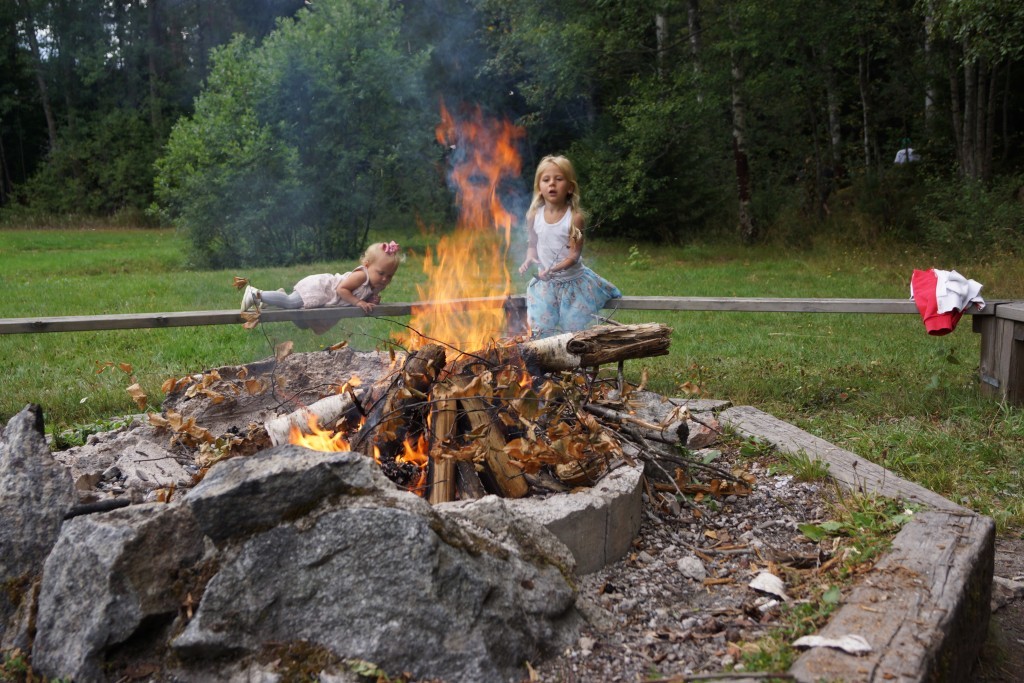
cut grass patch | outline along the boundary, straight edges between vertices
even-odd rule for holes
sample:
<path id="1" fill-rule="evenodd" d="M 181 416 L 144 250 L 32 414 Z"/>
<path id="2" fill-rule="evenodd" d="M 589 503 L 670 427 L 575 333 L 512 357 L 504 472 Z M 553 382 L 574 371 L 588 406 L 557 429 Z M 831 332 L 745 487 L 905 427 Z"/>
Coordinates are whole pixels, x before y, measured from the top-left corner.
<path id="1" fill-rule="evenodd" d="M 662 394 L 719 398 L 754 406 L 995 519 L 1001 529 L 1024 526 L 1024 408 L 1001 405 L 979 393 L 976 374 L 981 342 L 965 319 L 953 334 L 939 338 L 927 336 L 917 315 L 619 311 L 611 316 L 620 323 L 663 322 L 674 329 L 670 355 L 627 362 L 627 379 L 638 383 L 645 372 L 649 388 Z M 137 380 L 158 410 L 163 380 L 226 365 L 242 364 L 272 356 L 274 344 L 291 339 L 297 352 L 319 350 L 346 339 L 360 351 L 386 347 L 392 331 L 409 320 L 346 319 L 321 337 L 287 323 L 264 324 L 250 332 L 238 325 L 94 332 L 0 335 L 0 419 L 4 422 L 30 402 L 42 404 L 49 429 L 63 430 L 139 411 L 124 389 Z M 232 286 L 232 276 L 246 277 L 262 288 L 288 287 L 308 273 L 348 270 L 355 261 L 237 271 L 197 271 L 188 269 L 185 242 L 170 230 L 1 230 L 0 235 L 0 318 L 238 308 L 240 295 Z M 902 244 L 860 248 L 822 242 L 799 251 L 714 245 L 669 246 L 588 240 L 585 261 L 628 295 L 782 297 L 907 298 L 911 270 L 935 264 L 934 257 Z M 1024 266 L 1013 260 L 940 264 L 984 283 L 985 299 L 1024 299 Z M 385 301 L 417 301 L 425 249 L 437 239 L 417 233 L 380 235 L 401 242 L 410 255 L 385 294 Z M 131 372 L 96 370 L 109 362 L 131 366 Z M 515 274 L 513 290 L 523 292 L 527 279 Z"/>

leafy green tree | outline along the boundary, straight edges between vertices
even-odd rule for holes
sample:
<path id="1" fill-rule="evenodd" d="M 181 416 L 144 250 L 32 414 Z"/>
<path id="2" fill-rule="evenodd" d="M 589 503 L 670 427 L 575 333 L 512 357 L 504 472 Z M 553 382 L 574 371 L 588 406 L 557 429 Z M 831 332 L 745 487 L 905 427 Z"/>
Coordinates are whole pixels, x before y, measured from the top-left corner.
<path id="1" fill-rule="evenodd" d="M 718 202 L 709 200 L 720 177 L 722 152 L 707 134 L 716 116 L 717 96 L 700 98 L 690 41 L 688 7 L 672 3 L 657 12 L 647 2 L 591 3 L 580 1 L 556 4 L 534 3 L 513 4 L 484 0 L 478 5 L 487 17 L 492 56 L 483 72 L 510 78 L 530 109 L 520 120 L 529 130 L 534 159 L 549 153 L 570 153 L 581 168 L 587 205 L 593 210 L 596 231 L 659 239 L 676 239 L 698 233 Z"/>
<path id="2" fill-rule="evenodd" d="M 176 118 L 191 111 L 192 101 L 206 75 L 206 52 L 238 33 L 260 39 L 273 28 L 276 17 L 293 15 L 304 4 L 302 0 L 80 0 L 13 0 L 0 7 L 0 25 L 10 31 L 5 34 L 4 87 L 12 86 L 0 108 L 0 155 L 17 163 L 18 172 L 11 171 L 11 183 L 20 185 L 16 192 L 0 192 L 0 204 L 13 195 L 34 209 L 56 212 L 105 213 L 129 206 L 140 210 L 152 201 L 153 162 Z"/>
<path id="3" fill-rule="evenodd" d="M 948 58 L 946 63 L 952 114 L 952 129 L 955 140 L 956 156 L 961 175 L 969 179 L 986 180 L 991 179 L 996 138 L 999 93 L 999 77 L 1007 78 L 1004 87 L 1008 92 L 1010 68 L 1024 55 L 1024 6 L 1018 3 L 995 0 L 921 0 L 921 10 L 929 20 L 935 36 L 945 40 Z"/>
<path id="4" fill-rule="evenodd" d="M 436 114 L 424 108 L 421 74 L 426 58 L 424 51 L 410 51 L 400 38 L 401 10 L 373 0 L 325 0 L 282 25 L 259 46 L 241 39 L 216 52 L 208 85 L 197 99 L 194 115 L 178 121 L 158 166 L 156 193 L 165 217 L 189 232 L 197 262 L 219 267 L 292 262 L 358 255 L 364 247 L 368 230 L 396 204 L 423 195 L 422 187 L 436 182 L 433 168 L 420 162 L 434 146 L 433 130 Z"/>

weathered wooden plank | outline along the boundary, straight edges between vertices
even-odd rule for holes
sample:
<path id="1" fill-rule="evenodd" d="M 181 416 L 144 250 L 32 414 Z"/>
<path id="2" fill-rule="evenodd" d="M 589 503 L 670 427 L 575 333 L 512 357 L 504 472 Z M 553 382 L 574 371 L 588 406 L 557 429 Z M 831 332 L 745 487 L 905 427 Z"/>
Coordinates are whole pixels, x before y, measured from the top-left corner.
<path id="1" fill-rule="evenodd" d="M 168 312 L 0 319 L 0 334 L 84 331 L 96 331 L 124 329 L 160 328 L 230 324 L 241 324 L 245 321 L 237 310 L 207 310 L 209 311 Z M 414 310 L 431 307 L 460 307 L 467 309 L 499 307 L 505 303 L 505 297 L 482 297 L 465 299 L 430 302 L 390 303 L 377 305 L 371 315 L 378 317 L 410 315 Z M 325 307 L 327 308 L 293 310 L 265 309 L 261 312 L 261 320 L 265 322 L 312 321 L 336 321 L 341 319 L 367 317 L 365 313 L 357 307 Z"/>
<path id="2" fill-rule="evenodd" d="M 832 639 L 851 634 L 864 636 L 873 650 L 860 658 L 825 648 L 811 649 L 800 656 L 788 672 L 799 682 L 808 683 L 826 680 L 853 683 L 943 681 L 954 683 L 971 680 L 971 671 L 987 634 L 994 560 L 995 525 L 989 517 L 946 511 L 921 512 L 898 533 L 890 550 L 843 600 L 844 604 L 819 634 Z"/>
<path id="3" fill-rule="evenodd" d="M 804 453 L 809 457 L 827 463 L 831 477 L 849 490 L 875 493 L 886 497 L 902 499 L 937 509 L 953 510 L 965 514 L 969 511 L 928 489 L 899 477 L 885 469 L 853 453 L 837 447 L 771 415 L 749 406 L 733 406 L 718 414 L 721 423 L 734 429 L 741 435 L 760 438 L 771 443 L 781 451 L 794 454 Z"/>
<path id="4" fill-rule="evenodd" d="M 1006 363 L 1004 399 L 1013 405 L 1024 405 L 1024 322 L 1006 320 L 1005 324 L 1013 326 L 1010 350 L 1010 356 Z"/>
<path id="5" fill-rule="evenodd" d="M 834 313 L 917 314 L 916 308 L 912 301 L 897 299 L 758 298 L 728 297 L 669 297 L 627 296 L 610 302 L 606 310 L 725 311 L 771 313 L 775 312 Z M 243 322 L 239 312 L 232 310 L 197 311 L 17 318 L 0 319 L 0 334 L 88 331 L 236 324 Z M 525 307 L 524 297 L 517 295 L 510 297 L 484 297 L 453 300 L 379 304 L 374 311 L 373 316 L 409 316 L 414 310 L 433 307 L 490 308 L 508 304 L 521 308 Z M 366 316 L 360 309 L 353 307 L 329 307 L 331 308 L 288 310 L 265 309 L 261 315 L 263 322 L 312 321 L 332 321 Z M 987 306 L 983 311 L 969 310 L 969 314 L 980 316 L 992 315 L 997 306 Z M 1024 304 L 1021 309 L 1007 308 L 1009 315 L 1024 315 Z"/>
<path id="6" fill-rule="evenodd" d="M 859 683 L 942 681 L 952 683 L 968 680 L 986 634 L 990 612 L 995 534 L 994 522 L 861 458 L 756 409 L 742 406 L 729 408 L 719 414 L 719 420 L 743 435 L 765 439 L 787 453 L 803 453 L 827 462 L 833 478 L 848 489 L 923 503 L 933 509 L 918 513 L 895 537 L 891 550 L 859 582 L 819 634 L 830 639 L 852 634 L 864 636 L 873 650 L 858 658 L 830 648 L 811 649 L 800 656 L 787 673 L 801 683 L 829 680 Z"/>
<path id="7" fill-rule="evenodd" d="M 1024 322 L 1024 302 L 1003 302 L 996 304 L 994 314 L 1001 318 L 1015 321 Z"/>
<path id="8" fill-rule="evenodd" d="M 865 313 L 896 314 L 918 314 L 915 303 L 907 299 L 853 299 L 831 298 L 760 298 L 738 297 L 682 297 L 628 296 L 608 302 L 606 309 L 698 311 L 771 312 Z"/>

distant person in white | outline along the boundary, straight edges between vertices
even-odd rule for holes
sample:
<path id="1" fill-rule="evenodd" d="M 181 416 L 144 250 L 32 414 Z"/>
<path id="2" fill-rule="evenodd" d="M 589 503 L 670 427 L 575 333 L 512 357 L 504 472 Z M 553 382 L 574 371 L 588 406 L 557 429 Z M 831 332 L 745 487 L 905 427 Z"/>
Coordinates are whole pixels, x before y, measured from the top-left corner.
<path id="1" fill-rule="evenodd" d="M 913 148 L 905 147 L 897 151 L 894 162 L 896 164 L 905 164 L 909 162 L 916 162 L 920 161 L 920 156 Z"/>

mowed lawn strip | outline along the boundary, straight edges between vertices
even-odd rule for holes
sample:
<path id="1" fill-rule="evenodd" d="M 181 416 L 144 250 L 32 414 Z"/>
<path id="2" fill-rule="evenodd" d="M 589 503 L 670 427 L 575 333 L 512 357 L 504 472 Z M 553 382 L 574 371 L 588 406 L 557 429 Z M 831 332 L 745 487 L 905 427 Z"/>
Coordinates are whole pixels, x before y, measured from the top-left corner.
<path id="1" fill-rule="evenodd" d="M 758 407 L 995 519 L 1002 529 L 1024 526 L 1024 411 L 979 395 L 977 383 L 979 340 L 966 318 L 948 337 L 929 337 L 917 315 L 618 311 L 613 317 L 620 322 L 663 322 L 674 329 L 670 356 L 627 362 L 627 378 L 666 395 L 698 394 Z M 42 404 L 49 429 L 61 429 L 138 411 L 125 389 L 136 380 L 158 410 L 163 380 L 223 365 L 246 363 L 272 355 L 275 343 L 292 340 L 296 351 L 315 351 L 345 340 L 360 349 L 384 348 L 397 322 L 369 318 L 344 320 L 322 337 L 282 322 L 247 331 L 239 325 L 0 336 L 0 419 L 5 422 L 28 402 Z M 289 287 L 302 276 L 316 272 L 342 272 L 354 266 L 356 259 L 291 267 L 211 271 L 189 268 L 186 242 L 171 230 L 0 230 L 0 318 L 229 309 L 237 307 L 241 295 L 231 286 L 233 276 L 248 277 L 261 288 Z M 628 295 L 685 296 L 906 298 L 912 269 L 934 267 L 957 270 L 983 284 L 986 299 L 1024 299 L 1024 270 L 1019 260 L 946 264 L 912 247 L 897 245 L 868 248 L 826 242 L 799 247 L 695 245 L 677 247 L 589 239 L 584 260 Z M 410 256 L 384 295 L 386 301 L 417 301 L 425 249 L 437 240 L 411 231 L 386 235 L 403 243 Z M 523 293 L 527 278 L 513 275 L 514 291 Z"/>

